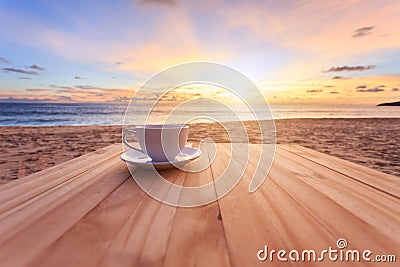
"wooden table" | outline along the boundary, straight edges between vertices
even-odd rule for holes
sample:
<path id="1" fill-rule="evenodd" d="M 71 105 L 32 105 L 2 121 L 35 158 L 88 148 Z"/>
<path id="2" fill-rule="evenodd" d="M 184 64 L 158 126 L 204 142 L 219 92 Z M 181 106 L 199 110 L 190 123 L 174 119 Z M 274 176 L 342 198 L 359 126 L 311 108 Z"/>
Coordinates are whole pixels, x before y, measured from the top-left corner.
<path id="1" fill-rule="evenodd" d="M 249 193 L 248 188 L 254 166 L 249 163 L 244 176 L 235 188 L 223 198 L 208 205 L 195 208 L 178 208 L 160 203 L 149 196 L 140 189 L 132 178 L 125 163 L 120 160 L 121 144 L 115 144 L 100 150 L 6 184 L 0 187 L 0 266 L 119 266 L 251 266 L 256 265 L 271 266 L 285 264 L 299 266 L 310 266 L 318 263 L 279 262 L 275 256 L 274 260 L 262 262 L 257 259 L 257 253 L 267 245 L 269 250 L 302 250 L 313 249 L 317 252 L 330 247 L 337 249 L 337 239 L 347 239 L 348 249 L 373 250 L 373 258 L 376 254 L 395 255 L 400 262 L 400 178 L 386 174 L 296 145 L 278 145 L 273 166 L 263 185 L 255 193 Z M 211 167 L 200 173 L 188 173 L 177 170 L 163 171 L 164 178 L 179 185 L 194 186 L 210 182 L 223 171 L 229 148 L 228 144 L 218 144 L 217 156 Z M 333 262 L 327 259 L 319 265 L 328 266 L 366 265 L 375 266 L 396 266 L 396 263 L 352 262 Z M 256 156 L 256 145 L 252 145 L 251 158 Z"/>

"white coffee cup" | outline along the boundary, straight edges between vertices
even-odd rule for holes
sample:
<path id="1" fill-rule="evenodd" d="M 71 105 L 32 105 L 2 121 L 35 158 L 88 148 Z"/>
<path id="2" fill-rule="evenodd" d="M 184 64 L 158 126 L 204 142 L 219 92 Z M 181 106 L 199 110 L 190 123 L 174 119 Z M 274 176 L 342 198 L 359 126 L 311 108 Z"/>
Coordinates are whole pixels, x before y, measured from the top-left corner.
<path id="1" fill-rule="evenodd" d="M 132 149 L 142 152 L 147 155 L 154 161 L 160 162 L 173 161 L 181 152 L 187 142 L 189 130 L 189 126 L 185 125 L 147 125 L 143 126 L 138 126 L 133 130 L 128 130 L 123 133 L 123 143 Z M 130 144 L 126 139 L 126 138 L 129 133 L 135 133 L 137 137 L 140 147 L 140 149 Z"/>

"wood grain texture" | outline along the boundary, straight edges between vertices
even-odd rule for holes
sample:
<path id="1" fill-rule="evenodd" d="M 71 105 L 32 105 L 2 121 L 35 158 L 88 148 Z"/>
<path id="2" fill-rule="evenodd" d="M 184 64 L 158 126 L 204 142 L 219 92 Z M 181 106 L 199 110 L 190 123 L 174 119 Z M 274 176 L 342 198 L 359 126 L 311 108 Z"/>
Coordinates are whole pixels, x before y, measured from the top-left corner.
<path id="1" fill-rule="evenodd" d="M 148 266 L 160 264 L 165 253 L 166 247 L 172 227 L 173 219 L 175 217 L 176 207 L 166 205 L 158 201 L 147 195 L 142 199 L 137 206 L 112 243 L 110 247 L 103 256 L 99 266 L 135 266 L 138 261 L 146 262 Z M 180 185 L 184 184 L 185 173 L 179 170 L 168 170 L 161 173 L 168 174 L 167 179 L 171 182 Z M 138 170 L 134 175 L 142 175 L 151 178 L 155 173 L 149 170 Z M 155 185 L 149 190 L 160 190 Z M 150 248 L 150 251 L 143 251 L 143 247 Z M 165 194 L 168 194 L 168 190 L 163 189 Z M 146 256 L 151 253 L 151 257 Z M 155 238 L 149 238 L 150 235 Z"/>
<path id="2" fill-rule="evenodd" d="M 398 178 L 393 175 L 388 174 L 351 162 L 344 160 L 297 145 L 287 145 L 281 147 L 296 155 L 300 156 L 343 174 L 354 180 L 363 184 L 390 194 L 400 199 L 400 182 Z"/>
<path id="3" fill-rule="evenodd" d="M 103 163 L 109 159 L 115 157 L 121 153 L 121 146 L 117 145 L 112 145 L 107 147 L 72 160 L 39 172 L 11 182 L 0 187 L 0 214 L 27 201 L 32 198 L 56 187 L 64 183 L 68 183 L 70 180 L 75 178 L 82 173 L 87 172 Z"/>
<path id="4" fill-rule="evenodd" d="M 19 266 L 24 265 L 33 259 L 48 246 L 63 235 L 67 231 L 102 200 L 114 190 L 130 176 L 125 164 L 117 157 L 103 166 L 83 175 L 77 180 L 53 191 L 49 192 L 45 195 L 36 197 L 5 213 L 1 214 L 0 219 L 0 260 L 3 266 Z"/>
<path id="5" fill-rule="evenodd" d="M 322 236 L 312 231 L 305 230 L 298 218 L 294 218 L 295 225 L 288 224 L 290 228 L 298 233 L 297 237 L 301 236 L 294 247 L 298 247 L 308 244 L 308 248 L 313 248 L 321 250 L 330 246 L 336 248 L 336 241 L 340 238 L 346 238 L 350 248 L 362 250 L 369 249 L 379 253 L 393 254 L 398 244 L 397 237 L 387 237 L 388 227 L 393 229 L 388 230 L 397 233 L 400 231 L 400 224 L 396 221 L 387 221 L 381 224 L 371 223 L 371 221 L 378 221 L 383 219 L 374 217 L 367 214 L 377 213 L 373 205 L 368 206 L 368 202 L 362 207 L 357 206 L 355 194 L 342 192 L 338 194 L 332 188 L 332 194 L 325 195 L 322 188 L 317 186 L 317 181 L 311 184 L 298 177 L 302 177 L 301 172 L 305 170 L 292 163 L 289 169 L 287 165 L 281 165 L 282 159 L 278 150 L 275 163 L 270 173 L 270 179 L 292 198 L 295 202 L 297 206 L 308 213 L 308 221 L 315 220 L 318 224 L 315 229 L 326 232 L 326 236 L 325 243 L 315 241 Z M 328 177 L 319 178 L 314 174 L 312 179 L 323 179 L 325 184 Z M 362 265 L 374 266 L 373 262 L 366 265 L 365 261 Z M 269 189 L 264 187 L 260 190 L 264 192 Z M 288 211 L 287 215 L 292 216 L 293 212 Z M 283 208 L 287 209 L 288 205 L 283 204 Z M 335 179 L 344 179 L 338 175 Z M 360 215 L 369 215 L 367 218 Z M 297 242 L 291 242 L 292 246 Z M 292 237 L 297 236 L 293 234 Z"/>
<path id="6" fill-rule="evenodd" d="M 255 163 L 248 165 L 244 176 L 232 191 L 219 200 L 219 204 L 221 209 L 221 218 L 224 226 L 229 253 L 231 260 L 232 266 L 262 266 L 266 264 L 275 266 L 278 265 L 291 265 L 286 262 L 282 263 L 275 260 L 271 262 L 262 262 L 257 259 L 257 252 L 266 245 L 271 249 L 283 249 L 288 247 L 288 243 L 292 239 L 286 240 L 287 237 L 296 238 L 292 236 L 286 231 L 290 228 L 290 224 L 286 221 L 282 222 L 283 215 L 279 214 L 279 209 L 282 198 L 275 198 L 271 201 L 267 200 L 260 190 L 253 193 L 248 192 L 250 182 L 252 178 L 257 164 L 251 160 L 253 155 L 259 155 L 260 150 L 260 146 L 252 146 L 250 152 L 250 163 Z M 211 167 L 215 176 L 218 177 L 225 171 L 226 167 L 229 163 L 230 147 L 226 145 L 220 146 L 219 153 L 215 161 Z M 271 179 L 266 179 L 261 188 L 273 189 Z M 313 225 L 304 224 L 311 229 Z M 243 158 L 248 156 L 242 153 Z M 291 212 L 291 207 L 286 211 Z M 283 209 L 289 208 L 284 205 Z M 233 159 L 234 161 L 243 159 Z"/>
<path id="7" fill-rule="evenodd" d="M 369 186 L 360 183 L 356 188 L 354 180 L 342 174 L 300 157 L 294 157 L 283 149 L 278 151 L 277 163 L 281 168 L 292 172 L 292 181 L 300 181 L 305 183 L 316 191 L 318 195 L 330 198 L 333 201 L 338 204 L 343 212 L 349 212 L 377 229 L 381 228 L 382 239 L 385 238 L 396 239 L 400 244 L 400 236 L 396 236 L 398 228 L 389 226 L 400 224 L 400 200 L 379 190 L 375 190 Z M 286 162 L 291 158 L 290 167 Z M 283 175 L 278 175 L 279 179 L 283 179 Z M 380 226 L 386 225 L 385 228 Z"/>
<path id="8" fill-rule="evenodd" d="M 226 244 L 225 235 L 222 223 L 220 219 L 220 212 L 218 202 L 214 202 L 199 207 L 191 208 L 178 208 L 174 220 L 173 226 L 169 240 L 165 258 L 163 264 L 165 266 L 230 266 L 230 261 Z M 197 187 L 208 184 L 213 182 L 213 176 L 210 168 L 200 172 L 186 174 L 184 185 L 186 187 Z M 199 190 L 197 194 L 187 196 L 181 193 L 181 198 L 185 197 L 198 198 L 202 196 Z M 208 159 L 207 147 L 203 153 L 203 158 Z M 216 193 L 213 187 L 211 193 L 216 198 Z M 208 251 L 207 256 L 204 256 L 203 251 Z"/>
<path id="9" fill-rule="evenodd" d="M 274 162 L 268 177 L 256 192 L 248 193 L 249 185 L 257 166 L 261 149 L 259 145 L 250 145 L 249 155 L 244 145 L 217 144 L 217 155 L 210 167 L 198 173 L 185 172 L 177 169 L 162 171 L 162 176 L 171 183 L 191 187 L 207 184 L 219 178 L 230 165 L 232 175 L 245 173 L 231 192 L 222 197 L 223 187 L 216 185 L 212 193 L 221 197 L 218 201 L 196 208 L 179 208 L 161 203 L 148 195 L 136 184 L 125 164 L 119 158 L 120 146 L 114 145 L 11 183 L 0 189 L 0 234 L 0 266 L 214 266 L 300 266 L 299 263 L 272 261 L 262 262 L 257 259 L 257 252 L 267 244 L 269 250 L 314 249 L 318 251 L 331 247 L 335 249 L 337 239 L 346 238 L 350 249 L 370 249 L 376 254 L 396 254 L 400 245 L 400 216 L 399 179 L 367 168 L 298 146 L 278 144 Z M 132 168 L 134 177 L 148 177 L 148 186 L 150 190 L 175 197 L 181 201 L 185 198 L 199 199 L 199 194 L 186 195 L 169 187 L 160 187 L 154 181 L 158 178 L 146 170 Z M 347 262 L 345 266 L 382 266 L 382 263 Z M 210 144 L 205 146 L 203 161 L 212 159 Z M 307 265 L 340 266 L 340 262 L 328 262 L 322 263 L 307 263 Z M 232 149 L 239 151 L 237 158 L 231 160 Z M 243 169 L 238 162 L 248 159 L 248 165 Z M 387 262 L 384 266 L 396 266 Z"/>
<path id="10" fill-rule="evenodd" d="M 130 178 L 125 181 L 107 197 L 102 201 L 84 217 L 74 225 L 62 236 L 39 254 L 28 266 L 38 266 L 47 267 L 57 266 L 61 261 L 63 266 L 78 266 L 93 267 L 98 266 L 100 259 L 120 230 L 138 204 L 143 198 L 145 193 L 136 185 L 133 179 Z"/>

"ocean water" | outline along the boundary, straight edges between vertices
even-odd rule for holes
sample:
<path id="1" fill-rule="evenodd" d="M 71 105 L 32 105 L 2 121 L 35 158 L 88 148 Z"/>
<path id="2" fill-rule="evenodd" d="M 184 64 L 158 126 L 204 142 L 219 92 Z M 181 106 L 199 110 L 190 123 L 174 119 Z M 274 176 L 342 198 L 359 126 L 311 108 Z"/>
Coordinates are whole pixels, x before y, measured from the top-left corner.
<path id="1" fill-rule="evenodd" d="M 91 125 L 121 125 L 127 108 L 126 104 L 110 104 L 106 103 L 102 104 L 85 103 L 67 104 L 23 103 L 0 103 L 0 126 L 58 126 Z M 400 107 L 379 107 L 371 105 L 360 106 L 354 105 L 343 106 L 311 105 L 270 105 L 274 119 L 303 118 L 400 118 Z M 233 119 L 229 117 L 224 117 L 220 110 L 211 106 L 182 110 L 181 112 L 195 116 L 201 116 L 204 110 L 207 110 L 208 114 L 216 113 L 224 120 L 229 121 Z M 246 109 L 238 109 L 239 116 L 241 120 L 254 120 L 254 116 Z M 157 111 L 161 114 L 155 115 L 161 118 L 169 115 L 159 111 Z M 139 108 L 137 112 L 146 112 Z M 135 114 L 130 114 L 130 116 L 135 116 Z"/>
<path id="2" fill-rule="evenodd" d="M 116 125 L 121 124 L 126 109 L 126 105 L 106 104 L 89 104 L 85 103 L 73 104 L 64 104 L 10 103 L 0 103 L 0 126 L 60 126 L 95 125 Z"/>

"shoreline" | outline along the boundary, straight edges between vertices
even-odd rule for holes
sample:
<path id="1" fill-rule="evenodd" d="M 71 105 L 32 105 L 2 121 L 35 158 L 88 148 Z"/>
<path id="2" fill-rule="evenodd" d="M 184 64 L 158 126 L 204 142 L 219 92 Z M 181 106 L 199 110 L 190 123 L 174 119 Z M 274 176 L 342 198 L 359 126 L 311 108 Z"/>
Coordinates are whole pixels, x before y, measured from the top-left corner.
<path id="1" fill-rule="evenodd" d="M 276 126 L 277 134 L 277 143 L 291 143 L 300 145 L 394 175 L 400 176 L 400 157 L 398 141 L 400 137 L 400 118 L 300 118 L 296 119 L 279 119 L 274 121 Z M 111 125 L 109 126 L 1 126 L 1 133 L 0 152 L 2 156 L 0 163 L 0 183 L 2 183 L 25 176 L 71 159 L 88 153 L 113 143 L 121 143 L 122 125 Z M 207 137 L 211 138 L 216 142 L 227 142 L 229 138 L 223 128 L 214 123 L 200 123 L 191 125 L 191 129 L 189 141 L 194 142 Z M 251 143 L 258 143 L 262 141 L 257 136 L 255 121 L 244 121 Z"/>
<path id="2" fill-rule="evenodd" d="M 370 120 L 381 119 L 385 120 L 394 119 L 399 119 L 400 121 L 400 115 L 399 117 L 393 116 L 395 117 L 382 117 L 376 116 L 378 117 L 306 117 L 284 118 L 277 118 L 272 120 L 275 121 L 298 120 Z M 124 124 L 86 124 L 84 125 L 0 125 L 0 129 L 9 127 L 34 128 L 39 127 L 37 128 L 52 127 L 119 127 L 124 126 Z M 246 123 L 250 122 L 254 122 L 254 120 L 244 120 L 240 122 L 242 122 Z M 223 123 L 236 123 L 240 121 L 238 121 L 227 121 Z M 202 122 L 200 123 L 214 124 L 214 122 Z"/>

